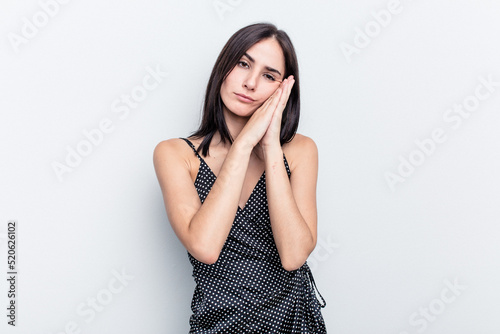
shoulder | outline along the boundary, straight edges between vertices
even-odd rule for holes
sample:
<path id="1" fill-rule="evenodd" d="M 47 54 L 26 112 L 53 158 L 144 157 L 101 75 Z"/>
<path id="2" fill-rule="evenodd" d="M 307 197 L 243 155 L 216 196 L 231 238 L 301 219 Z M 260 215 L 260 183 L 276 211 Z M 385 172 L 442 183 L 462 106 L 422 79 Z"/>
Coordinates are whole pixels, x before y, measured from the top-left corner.
<path id="1" fill-rule="evenodd" d="M 192 150 L 184 140 L 180 138 L 173 138 L 166 140 L 164 140 L 158 143 L 154 149 L 153 156 L 154 165 L 157 166 L 165 164 L 176 164 L 183 163 L 190 167 L 190 159 L 193 152 Z"/>
<path id="2" fill-rule="evenodd" d="M 177 155 L 183 151 L 181 147 L 181 143 L 185 141 L 179 138 L 173 138 L 171 139 L 163 140 L 156 145 L 153 155 L 155 160 L 157 159 L 161 159 L 166 158 L 171 155 Z M 186 143 L 183 144 L 186 145 Z"/>
<path id="3" fill-rule="evenodd" d="M 309 149 L 313 149 L 317 151 L 317 147 L 316 144 L 313 139 L 307 136 L 303 135 L 299 133 L 296 133 L 294 137 L 293 137 L 291 141 L 283 145 L 284 149 L 286 145 L 288 150 L 296 150 Z"/>
<path id="4" fill-rule="evenodd" d="M 297 132 L 291 141 L 283 145 L 283 151 L 292 171 L 295 167 L 301 164 L 313 164 L 317 165 L 318 153 L 318 149 L 316 144 L 313 139 L 307 136 L 298 133 Z"/>

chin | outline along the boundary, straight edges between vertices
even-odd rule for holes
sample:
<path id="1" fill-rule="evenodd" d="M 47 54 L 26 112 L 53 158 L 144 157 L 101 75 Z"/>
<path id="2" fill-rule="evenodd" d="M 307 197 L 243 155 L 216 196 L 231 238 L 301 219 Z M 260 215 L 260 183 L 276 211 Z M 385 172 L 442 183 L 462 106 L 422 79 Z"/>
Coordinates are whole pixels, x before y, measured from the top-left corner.
<path id="1" fill-rule="evenodd" d="M 234 115 L 241 117 L 251 117 L 253 114 L 257 109 L 258 108 L 249 108 L 248 106 L 244 107 L 240 106 L 228 106 L 230 107 L 226 107 L 228 111 L 229 112 Z"/>

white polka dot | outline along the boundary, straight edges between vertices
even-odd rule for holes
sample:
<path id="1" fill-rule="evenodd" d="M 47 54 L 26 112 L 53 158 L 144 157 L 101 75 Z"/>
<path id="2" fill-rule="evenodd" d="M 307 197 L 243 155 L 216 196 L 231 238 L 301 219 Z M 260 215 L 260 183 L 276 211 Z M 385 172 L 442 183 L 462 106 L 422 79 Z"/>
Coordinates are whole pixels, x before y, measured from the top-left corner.
<path id="1" fill-rule="evenodd" d="M 231 229 L 218 259 L 214 264 L 208 265 L 198 261 L 188 251 L 188 257 L 193 267 L 193 275 L 196 285 L 191 304 L 192 314 L 190 318 L 190 333 L 209 334 L 229 333 L 233 334 L 248 333 L 268 334 L 273 333 L 305 333 L 324 334 L 326 330 L 321 311 L 322 306 L 316 297 L 314 290 L 315 285 L 311 272 L 306 262 L 301 268 L 290 272 L 283 269 L 272 233 L 266 195 L 265 173 L 263 173 L 244 207 L 238 209 Z M 216 178 L 214 174 L 189 140 L 182 138 L 191 146 L 200 161 L 200 166 L 194 185 L 203 204 Z M 289 177 L 290 171 L 285 156 L 282 157 Z"/>

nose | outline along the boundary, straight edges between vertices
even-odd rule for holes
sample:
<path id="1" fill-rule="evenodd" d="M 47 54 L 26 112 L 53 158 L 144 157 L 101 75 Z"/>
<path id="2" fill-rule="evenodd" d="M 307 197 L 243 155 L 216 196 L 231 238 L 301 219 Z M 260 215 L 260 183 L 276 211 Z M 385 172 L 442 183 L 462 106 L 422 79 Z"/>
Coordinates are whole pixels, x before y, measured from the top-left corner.
<path id="1" fill-rule="evenodd" d="M 248 90 L 252 90 L 253 92 L 256 88 L 258 79 L 258 73 L 253 71 L 250 71 L 244 80 L 243 83 L 243 87 L 247 88 Z"/>

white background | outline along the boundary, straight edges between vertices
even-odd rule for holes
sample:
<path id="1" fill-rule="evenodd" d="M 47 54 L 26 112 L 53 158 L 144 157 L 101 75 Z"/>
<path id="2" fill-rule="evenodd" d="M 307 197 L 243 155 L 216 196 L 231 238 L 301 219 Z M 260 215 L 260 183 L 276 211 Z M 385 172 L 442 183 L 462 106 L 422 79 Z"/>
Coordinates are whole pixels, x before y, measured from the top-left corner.
<path id="1" fill-rule="evenodd" d="M 168 223 L 152 162 L 153 147 L 162 140 L 189 135 L 198 126 L 204 91 L 215 59 L 228 38 L 241 27 L 255 22 L 270 21 L 290 34 L 300 61 L 302 112 L 299 132 L 314 138 L 320 151 L 318 247 L 308 260 L 327 305 L 322 311 L 330 334 L 411 334 L 415 333 L 492 334 L 500 333 L 500 227 L 500 111 L 500 20 L 500 3 L 492 0 L 402 0 L 383 26 L 374 18 L 391 6 L 391 1 L 259 1 L 231 0 L 209 1 L 169 1 L 151 0 L 73 1 L 50 8 L 52 16 L 44 14 L 39 1 L 0 1 L 0 108 L 1 112 L 0 133 L 0 240 L 2 277 L 6 277 L 6 221 L 18 220 L 18 246 L 17 327 L 7 326 L 7 279 L 0 279 L 1 332 L 30 334 L 81 333 L 187 333 L 194 284 L 187 255 Z M 82 131 L 95 129 L 107 118 L 113 127 L 72 170 L 58 178 L 52 164 L 64 164 L 69 148 L 76 149 L 86 138 Z M 150 67 L 168 73 L 126 117 L 113 111 L 113 102 L 139 88 Z M 415 167 L 391 187 L 386 178 L 387 173 L 397 174 L 402 160 L 412 157 Z M 469 103 L 470 115 L 451 122 L 443 118 L 454 106 Z M 415 142 L 429 140 L 440 128 L 444 139 L 425 155 Z M 91 317 L 91 300 L 96 298 L 100 311 Z M 115 280 L 118 271 L 129 277 L 122 284 Z M 350 55 L 341 50 L 349 45 L 358 51 Z M 489 89 L 480 82 L 489 78 L 495 83 Z M 30 32 L 26 25 L 35 22 L 40 26 Z M 371 37 L 359 36 L 366 29 Z M 483 100 L 473 97 L 479 91 Z"/>

